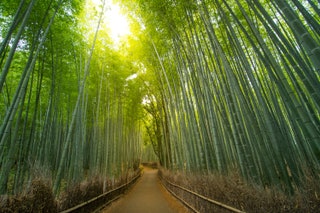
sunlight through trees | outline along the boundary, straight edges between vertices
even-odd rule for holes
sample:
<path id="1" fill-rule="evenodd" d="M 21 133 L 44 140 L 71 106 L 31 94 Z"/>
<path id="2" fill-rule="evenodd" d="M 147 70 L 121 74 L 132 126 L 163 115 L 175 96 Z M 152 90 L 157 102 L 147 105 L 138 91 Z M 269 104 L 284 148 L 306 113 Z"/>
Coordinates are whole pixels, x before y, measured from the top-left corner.
<path id="1" fill-rule="evenodd" d="M 35 171 L 41 170 L 44 176 L 52 181 L 55 194 L 63 191 L 68 184 L 77 183 L 94 176 L 100 176 L 114 179 L 138 168 L 141 160 L 156 161 L 168 169 L 194 173 L 227 175 L 237 171 L 247 181 L 265 188 L 276 187 L 292 195 L 307 178 L 319 179 L 320 147 L 320 30 L 319 3 L 314 0 L 271 0 L 200 0 L 196 1 L 186 0 L 119 0 L 112 2 L 108 0 L 76 0 L 72 1 L 52 0 L 1 0 L 0 9 L 0 194 L 19 194 L 36 175 Z"/>

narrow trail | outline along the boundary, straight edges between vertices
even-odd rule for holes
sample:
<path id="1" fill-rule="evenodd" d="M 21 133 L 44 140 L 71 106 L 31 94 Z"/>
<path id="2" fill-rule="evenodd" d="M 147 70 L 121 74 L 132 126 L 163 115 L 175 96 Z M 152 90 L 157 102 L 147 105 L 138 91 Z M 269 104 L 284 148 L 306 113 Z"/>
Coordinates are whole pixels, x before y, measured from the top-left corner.
<path id="1" fill-rule="evenodd" d="M 140 180 L 133 187 L 129 192 L 120 199 L 112 204 L 100 212 L 105 213 L 182 213 L 189 212 L 187 208 L 185 207 L 178 201 L 167 192 L 161 184 L 159 179 L 157 175 L 158 170 L 144 167 L 144 173 Z"/>

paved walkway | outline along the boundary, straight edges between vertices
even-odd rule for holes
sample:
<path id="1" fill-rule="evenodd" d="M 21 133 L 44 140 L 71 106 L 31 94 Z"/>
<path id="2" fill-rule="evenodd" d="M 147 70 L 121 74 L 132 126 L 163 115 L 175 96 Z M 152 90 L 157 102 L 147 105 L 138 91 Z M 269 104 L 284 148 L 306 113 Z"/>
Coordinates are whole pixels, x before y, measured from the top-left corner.
<path id="1" fill-rule="evenodd" d="M 109 206 L 102 210 L 102 213 L 184 213 L 189 211 L 183 205 L 168 193 L 161 184 L 158 178 L 157 174 L 158 170 L 145 168 L 143 176 L 141 178 L 133 187 L 129 192 L 117 201 L 113 203 Z"/>

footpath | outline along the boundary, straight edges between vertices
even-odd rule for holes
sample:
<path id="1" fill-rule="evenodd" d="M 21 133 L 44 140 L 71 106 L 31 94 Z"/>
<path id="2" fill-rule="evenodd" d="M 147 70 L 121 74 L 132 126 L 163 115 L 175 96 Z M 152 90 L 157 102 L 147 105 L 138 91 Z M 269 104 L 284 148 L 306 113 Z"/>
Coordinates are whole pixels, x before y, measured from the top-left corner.
<path id="1" fill-rule="evenodd" d="M 180 202 L 168 193 L 165 189 L 161 184 L 159 179 L 157 175 L 158 170 L 145 167 L 143 176 L 138 181 L 128 193 L 118 200 L 114 202 L 101 211 L 103 213 L 182 213 L 189 212 L 187 208 L 183 206 Z"/>

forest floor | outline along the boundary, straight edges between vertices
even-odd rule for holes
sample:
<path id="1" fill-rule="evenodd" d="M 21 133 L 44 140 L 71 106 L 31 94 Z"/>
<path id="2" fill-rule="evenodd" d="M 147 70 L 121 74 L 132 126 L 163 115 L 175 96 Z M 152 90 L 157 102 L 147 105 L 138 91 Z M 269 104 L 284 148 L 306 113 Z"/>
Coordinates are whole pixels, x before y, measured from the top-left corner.
<path id="1" fill-rule="evenodd" d="M 158 177 L 158 170 L 144 167 L 144 173 L 140 180 L 132 187 L 129 192 L 120 199 L 112 204 L 101 211 L 103 213 L 128 213 L 126 212 L 135 213 L 180 213 L 189 212 L 187 208 L 184 206 L 176 199 L 167 192 L 163 186 L 162 186 Z"/>

